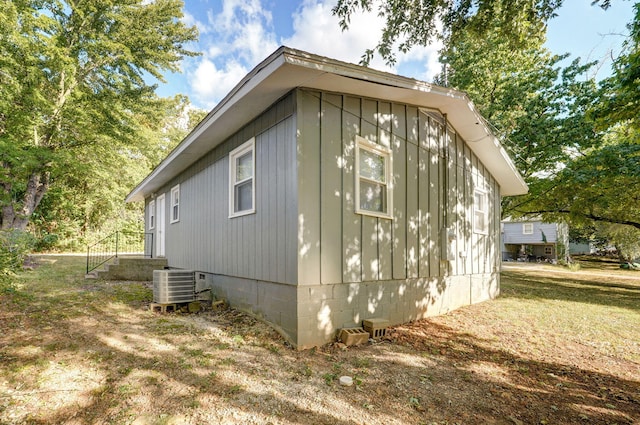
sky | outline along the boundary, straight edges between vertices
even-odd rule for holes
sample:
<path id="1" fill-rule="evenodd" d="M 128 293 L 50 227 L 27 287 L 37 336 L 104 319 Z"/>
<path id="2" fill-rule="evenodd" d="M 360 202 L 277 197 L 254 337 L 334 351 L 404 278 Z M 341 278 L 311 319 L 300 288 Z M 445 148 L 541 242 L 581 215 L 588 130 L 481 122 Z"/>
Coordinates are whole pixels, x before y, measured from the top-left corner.
<path id="1" fill-rule="evenodd" d="M 187 95 L 195 107 L 210 110 L 257 64 L 282 45 L 352 63 L 358 63 L 365 50 L 374 47 L 381 33 L 383 21 L 375 12 L 353 16 L 349 31 L 342 32 L 331 10 L 336 0 L 185 0 L 184 23 L 197 26 L 200 36 L 198 41 L 189 46 L 191 50 L 201 52 L 201 56 L 185 59 L 181 65 L 183 72 L 165 75 L 166 83 L 157 82 L 159 96 Z M 607 58 L 598 69 L 598 79 L 610 73 L 611 54 L 616 55 L 627 32 L 626 25 L 631 19 L 634 0 L 613 0 L 612 5 L 607 11 L 591 4 L 591 0 L 565 0 L 563 6 L 549 24 L 546 47 L 554 53 L 570 53 L 572 58 L 579 57 L 584 61 L 600 61 Z M 429 82 L 441 70 L 436 57 L 440 46 L 436 44 L 425 47 L 418 47 L 405 54 L 398 54 L 396 66 L 389 68 L 377 57 L 370 65 L 374 68 Z"/>

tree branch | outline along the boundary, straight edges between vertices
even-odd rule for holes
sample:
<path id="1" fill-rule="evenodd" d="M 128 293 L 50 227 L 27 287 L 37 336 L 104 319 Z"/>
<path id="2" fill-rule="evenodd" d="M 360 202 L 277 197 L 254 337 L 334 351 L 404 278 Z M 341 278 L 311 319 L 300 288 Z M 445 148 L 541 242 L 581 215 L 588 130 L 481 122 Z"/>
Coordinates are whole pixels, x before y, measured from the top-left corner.
<path id="1" fill-rule="evenodd" d="M 617 224 L 628 225 L 636 228 L 640 230 L 640 222 L 631 220 L 626 220 L 600 216 L 592 213 L 577 213 L 573 211 L 565 209 L 558 209 L 554 210 L 550 210 L 524 211 L 517 211 L 521 213 L 532 214 L 558 214 L 577 215 L 586 218 L 590 219 L 597 222 L 604 222 L 608 223 Z"/>

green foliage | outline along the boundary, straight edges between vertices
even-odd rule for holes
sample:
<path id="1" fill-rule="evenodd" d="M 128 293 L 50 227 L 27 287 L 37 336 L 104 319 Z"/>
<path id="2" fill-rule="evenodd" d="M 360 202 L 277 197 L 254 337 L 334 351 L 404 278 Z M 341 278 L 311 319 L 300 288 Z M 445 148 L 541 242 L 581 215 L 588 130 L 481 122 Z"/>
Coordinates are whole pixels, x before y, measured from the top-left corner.
<path id="1" fill-rule="evenodd" d="M 620 261 L 631 261 L 640 258 L 640 230 L 627 225 L 614 224 L 603 222 L 586 221 L 585 224 L 577 223 L 571 228 L 570 235 L 572 241 L 591 244 L 596 250 L 603 251 L 608 250 L 611 246 L 615 247 Z"/>
<path id="2" fill-rule="evenodd" d="M 640 86 L 640 3 L 634 6 L 635 11 L 634 20 L 627 26 L 630 34 L 624 45 L 626 51 L 614 61 L 613 75 L 602 82 L 603 94 L 601 102 L 592 112 L 601 129 L 605 130 L 618 123 L 626 122 L 631 127 L 638 131 L 640 131 Z"/>
<path id="3" fill-rule="evenodd" d="M 640 4 L 636 4 L 633 20 L 628 26 L 630 33 L 625 43 L 624 53 L 614 61 L 613 75 L 602 82 L 600 101 L 585 111 L 594 121 L 597 129 L 604 135 L 603 143 L 572 159 L 557 177 L 541 184 L 545 187 L 540 198 L 533 201 L 540 209 L 569 214 L 573 221 L 582 224 L 589 221 L 597 223 L 593 235 L 615 245 L 622 260 L 629 260 L 638 255 L 640 218 L 640 122 Z"/>
<path id="4" fill-rule="evenodd" d="M 343 30 L 348 29 L 351 17 L 360 11 L 371 11 L 377 5 L 379 14 L 387 20 L 377 46 L 365 52 L 362 60 L 366 65 L 376 53 L 390 63 L 395 62 L 395 51 L 405 52 L 417 45 L 427 45 L 437 39 L 445 43 L 440 56 L 445 69 L 435 82 L 466 91 L 482 113 L 493 125 L 530 187 L 529 195 L 504 199 L 502 208 L 505 215 L 540 215 L 549 220 L 561 219 L 570 220 L 572 226 L 587 226 L 595 222 L 623 225 L 620 229 L 640 228 L 638 135 L 640 123 L 640 5 L 635 5 L 635 15 L 630 25 L 624 53 L 614 61 L 614 74 L 599 86 L 592 78 L 584 78 L 593 64 L 581 64 L 577 59 L 563 69 L 560 65 L 567 56 L 553 56 L 543 48 L 547 22 L 561 4 L 562 0 L 490 0 L 407 2 L 396 0 L 338 0 L 332 12 L 339 17 Z M 596 0 L 591 3 L 607 10 L 610 0 Z"/>
<path id="5" fill-rule="evenodd" d="M 565 167 L 555 175 L 547 178 L 530 181 L 530 195 L 512 199 L 512 210 L 522 214 L 541 214 L 549 220 L 554 220 L 561 216 L 569 218 L 574 225 L 588 226 L 592 222 L 602 222 L 629 226 L 629 230 L 633 228 L 640 229 L 640 161 L 640 134 L 630 131 L 609 133 L 602 145 L 588 150 L 581 155 L 566 163 Z"/>
<path id="6" fill-rule="evenodd" d="M 0 231 L 0 293 L 6 292 L 12 290 L 13 286 L 11 281 L 16 272 L 21 271 L 26 257 L 33 247 L 35 242 L 33 236 L 26 232 L 18 230 L 11 230 L 9 231 Z"/>
<path id="7" fill-rule="evenodd" d="M 593 129 L 593 124 L 585 118 L 584 112 L 596 99 L 597 89 L 593 81 L 579 78 L 588 70 L 589 65 L 581 66 L 576 60 L 563 69 L 558 64 L 564 57 L 551 55 L 538 41 L 532 40 L 525 49 L 512 51 L 509 41 L 497 30 L 488 30 L 481 40 L 472 32 L 462 31 L 451 37 L 451 43 L 441 53 L 441 60 L 445 65 L 445 71 L 437 77 L 437 82 L 467 92 L 480 111 L 496 128 L 496 132 L 513 158 L 520 173 L 528 180 L 531 176 L 550 173 L 556 170 L 558 164 L 567 161 L 573 153 L 598 143 L 598 138 Z"/>
<path id="8" fill-rule="evenodd" d="M 605 223 L 603 223 L 598 226 L 598 234 L 605 238 L 609 244 L 615 246 L 620 261 L 625 262 L 632 262 L 637 259 L 640 259 L 640 229 L 631 229 L 627 226 Z"/>
<path id="9" fill-rule="evenodd" d="M 525 49 L 512 51 L 509 42 L 500 31 L 487 29 L 484 38 L 480 39 L 473 32 L 461 31 L 451 37 L 450 44 L 442 52 L 441 57 L 446 66 L 444 72 L 438 78 L 438 82 L 467 92 L 483 115 L 496 127 L 495 131 L 514 160 L 517 168 L 528 183 L 530 190 L 528 195 L 503 199 L 503 215 L 519 216 L 547 214 L 558 208 L 549 204 L 558 201 L 557 194 L 549 191 L 551 185 L 569 181 L 567 195 L 576 193 L 576 182 L 558 173 L 564 164 L 571 164 L 585 152 L 594 151 L 602 142 L 602 135 L 596 132 L 594 124 L 585 113 L 597 102 L 599 91 L 593 80 L 583 78 L 591 65 L 580 65 L 577 60 L 562 68 L 559 63 L 566 57 L 551 55 L 537 39 L 529 42 Z M 570 168 L 564 168 L 564 175 Z M 552 219 L 562 218 L 555 215 Z"/>
<path id="10" fill-rule="evenodd" d="M 627 43 L 628 53 L 616 61 L 617 70 L 625 70 L 623 78 L 619 73 L 600 87 L 590 78 L 585 78 L 592 64 L 581 65 L 577 59 L 563 68 L 559 65 L 565 57 L 549 55 L 536 37 L 520 50 L 510 50 L 510 42 L 498 28 L 500 21 L 486 30 L 483 38 L 479 39 L 475 32 L 463 30 L 451 35 L 441 54 L 445 69 L 437 82 L 467 91 L 482 114 L 490 120 L 529 186 L 529 195 L 503 199 L 503 214 L 511 216 L 542 216 L 547 220 L 569 220 L 571 225 L 585 226 L 594 221 L 628 225 L 627 230 L 640 227 L 640 199 L 637 189 L 640 185 L 640 146 L 636 121 L 638 115 L 638 77 L 630 87 L 628 76 L 638 74 L 633 52 L 637 53 L 637 39 L 638 15 L 635 22 L 631 27 L 633 36 Z M 609 102 L 614 99 L 623 103 L 624 116 Z"/>
<path id="11" fill-rule="evenodd" d="M 145 162 L 150 140 L 143 136 L 145 130 L 156 129 L 166 114 L 158 113 L 174 102 L 156 98 L 153 87 L 145 82 L 144 75 L 151 75 L 161 80 L 163 71 L 179 71 L 180 60 L 186 55 L 194 55 L 183 46 L 197 36 L 195 28 L 186 27 L 180 19 L 182 3 L 178 0 L 142 1 L 89 0 L 81 3 L 51 0 L 2 1 L 0 19 L 0 149 L 0 201 L 2 205 L 1 225 L 3 229 L 25 229 L 31 217 L 51 188 L 59 188 L 58 199 L 66 197 L 65 188 L 82 193 L 82 185 L 90 185 L 101 179 L 103 187 L 130 181 L 141 173 L 140 166 L 131 171 L 122 160 Z M 106 195 L 102 200 L 107 203 L 121 201 Z M 89 222 L 86 209 L 81 222 Z M 101 205 L 91 211 L 106 211 Z M 93 175 L 93 181 L 84 182 Z M 75 215 L 70 221 L 80 219 Z"/>
<path id="12" fill-rule="evenodd" d="M 562 5 L 562 0 L 445 0 L 425 1 L 383 0 L 378 2 L 371 0 L 338 0 L 332 11 L 340 20 L 340 25 L 343 30 L 348 30 L 352 16 L 359 12 L 370 11 L 377 5 L 378 14 L 385 18 L 385 25 L 377 45 L 363 53 L 362 62 L 367 65 L 377 53 L 388 63 L 394 63 L 396 51 L 406 52 L 415 46 L 429 45 L 436 40 L 444 40 L 446 45 L 448 38 L 462 32 L 471 33 L 476 39 L 482 39 L 495 28 L 499 37 L 507 42 L 510 50 L 521 50 L 533 42 L 543 43 L 547 21 L 555 15 L 555 11 Z M 597 4 L 605 9 L 609 7 L 609 0 L 594 0 L 591 4 Z"/>
<path id="13" fill-rule="evenodd" d="M 331 385 L 335 382 L 334 381 L 338 379 L 338 375 L 334 373 L 324 373 L 322 376 L 324 380 L 327 385 Z"/>
<path id="14" fill-rule="evenodd" d="M 571 263 L 567 264 L 568 269 L 573 272 L 576 272 L 581 270 L 581 265 L 578 263 Z"/>
<path id="15" fill-rule="evenodd" d="M 67 173 L 61 173 L 53 179 L 51 188 L 43 198 L 38 210 L 33 214 L 30 227 L 40 239 L 55 240 L 54 245 L 42 243 L 35 248 L 43 250 L 83 251 L 86 245 L 117 230 L 136 232 L 142 232 L 144 228 L 143 206 L 138 204 L 124 204 L 123 200 L 128 193 L 184 136 L 194 123 L 191 117 L 197 118 L 198 109 L 192 112 L 189 100 L 181 96 L 173 99 L 163 99 L 155 104 L 152 121 L 140 119 L 137 131 L 138 139 L 135 145 L 121 146 L 97 146 L 79 147 L 74 150 L 76 158 L 82 158 L 82 161 L 70 161 Z"/>

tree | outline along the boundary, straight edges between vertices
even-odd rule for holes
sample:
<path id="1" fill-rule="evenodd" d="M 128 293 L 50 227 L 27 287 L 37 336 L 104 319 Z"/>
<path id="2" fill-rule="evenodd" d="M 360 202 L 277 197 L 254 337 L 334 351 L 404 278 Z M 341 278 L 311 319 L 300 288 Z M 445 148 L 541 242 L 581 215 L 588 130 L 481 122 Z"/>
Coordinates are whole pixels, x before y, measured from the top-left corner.
<path id="1" fill-rule="evenodd" d="M 593 64 L 580 65 L 578 59 L 562 69 L 561 64 L 566 57 L 553 55 L 543 47 L 546 36 L 546 21 L 553 16 L 562 1 L 534 0 L 448 1 L 419 1 L 409 3 L 390 0 L 379 2 L 379 11 L 388 20 L 377 51 L 387 60 L 393 60 L 394 44 L 401 51 L 418 44 L 426 44 L 435 38 L 443 39 L 444 47 L 440 52 L 440 61 L 443 65 L 443 72 L 436 77 L 435 83 L 465 91 L 492 126 L 515 161 L 518 169 L 527 181 L 535 176 L 550 175 L 575 154 L 599 143 L 599 135 L 595 132 L 593 124 L 585 115 L 597 98 L 597 86 L 593 80 L 581 78 Z M 358 10 L 371 10 L 374 2 L 340 0 L 333 11 L 340 16 L 344 27 L 348 26 L 349 17 Z M 438 30 L 436 20 L 442 20 L 445 28 Z M 371 51 L 365 54 L 365 61 L 370 59 Z M 609 5 L 599 2 L 604 7 Z"/>
<path id="2" fill-rule="evenodd" d="M 565 57 L 553 55 L 542 47 L 543 36 L 533 37 L 521 50 L 512 50 L 510 43 L 501 31 L 486 28 L 484 37 L 478 38 L 476 32 L 463 30 L 451 36 L 448 44 L 441 52 L 441 60 L 445 66 L 443 72 L 436 78 L 436 82 L 466 91 L 484 116 L 495 126 L 494 130 L 514 160 L 516 166 L 530 187 L 529 194 L 518 197 L 508 197 L 503 199 L 502 215 L 514 217 L 531 215 L 550 214 L 552 207 L 547 203 L 554 198 L 546 196 L 548 181 L 575 158 L 601 144 L 601 134 L 595 131 L 595 126 L 586 113 L 597 101 L 599 92 L 594 80 L 582 78 L 592 64 L 580 65 L 577 59 L 563 68 L 560 64 Z"/>
<path id="3" fill-rule="evenodd" d="M 636 259 L 640 258 L 640 229 L 629 229 L 628 226 L 611 224 L 601 224 L 598 229 L 599 233 L 606 237 L 607 241 L 615 247 L 620 262 L 632 263 Z"/>
<path id="4" fill-rule="evenodd" d="M 530 194 L 519 198 L 513 198 L 511 206 L 512 210 L 520 214 L 534 214 L 543 215 L 550 219 L 567 218 L 578 224 L 595 222 L 624 225 L 640 229 L 640 146 L 640 138 L 638 132 L 620 128 L 618 132 L 611 131 L 602 144 L 587 151 L 568 162 L 556 175 L 530 182 Z"/>
<path id="5" fill-rule="evenodd" d="M 628 26 L 630 34 L 624 45 L 624 53 L 615 60 L 613 66 L 613 75 L 602 82 L 603 94 L 601 102 L 598 108 L 594 108 L 592 112 L 601 129 L 605 130 L 618 123 L 625 122 L 636 130 L 640 129 L 640 7 L 640 3 L 634 6 L 635 12 L 634 19 Z"/>
<path id="6" fill-rule="evenodd" d="M 580 65 L 577 59 L 563 69 L 559 66 L 564 57 L 553 56 L 542 48 L 547 23 L 562 2 L 549 0 L 497 0 L 417 1 L 408 3 L 398 0 L 338 0 L 333 12 L 340 17 L 343 29 L 348 28 L 350 16 L 359 11 L 371 10 L 376 3 L 380 14 L 387 21 L 376 47 L 365 52 L 363 62 L 367 64 L 376 53 L 392 64 L 396 51 L 406 51 L 416 45 L 427 45 L 436 38 L 444 42 L 440 60 L 445 66 L 436 83 L 466 91 L 484 116 L 491 122 L 530 187 L 529 195 L 503 199 L 503 212 L 507 215 L 541 215 L 549 220 L 564 219 L 578 224 L 597 223 L 612 225 L 618 238 L 620 229 L 640 228 L 640 155 L 639 124 L 640 110 L 640 5 L 635 6 L 635 19 L 629 27 L 631 35 L 625 46 L 627 51 L 614 62 L 614 75 L 598 87 L 594 79 L 582 78 L 592 64 Z M 606 9 L 611 3 L 607 0 L 591 2 Z"/>
<path id="7" fill-rule="evenodd" d="M 154 111 L 159 100 L 145 78 L 148 74 L 162 81 L 162 71 L 179 71 L 179 61 L 185 56 L 195 55 L 183 46 L 197 37 L 196 29 L 187 27 L 180 20 L 182 3 L 178 0 L 159 0 L 151 2 L 140 0 L 90 0 L 79 2 L 72 0 L 0 0 L 0 131 L 0 161 L 3 167 L 0 175 L 1 229 L 24 229 L 53 183 L 79 168 L 95 163 L 107 152 L 136 145 L 140 120 L 155 121 Z"/>
<path id="8" fill-rule="evenodd" d="M 582 223 L 589 221 L 613 225 L 611 234 L 619 240 L 624 229 L 640 229 L 640 135 L 640 52 L 640 5 L 635 5 L 635 20 L 629 25 L 630 36 L 625 45 L 625 51 L 615 62 L 613 75 L 602 83 L 600 97 L 585 113 L 586 119 L 592 119 L 603 141 L 587 149 L 576 153 L 565 163 L 565 167 L 556 174 L 530 183 L 531 195 L 513 201 L 513 208 L 521 212 L 542 213 L 551 218 L 560 216 L 569 217 L 573 222 Z"/>
<path id="9" fill-rule="evenodd" d="M 416 0 L 408 2 L 404 0 L 338 0 L 332 11 L 339 17 L 341 29 L 345 30 L 349 27 L 351 16 L 362 11 L 371 11 L 377 4 L 378 14 L 386 19 L 385 25 L 377 45 L 363 53 L 362 62 L 367 65 L 376 53 L 388 63 L 395 63 L 395 51 L 406 52 L 415 46 L 431 44 L 436 39 L 447 41 L 450 36 L 464 30 L 480 38 L 487 34 L 487 28 L 497 28 L 500 37 L 507 40 L 512 50 L 519 50 L 533 40 L 539 41 L 545 30 L 547 21 L 555 15 L 555 11 L 562 5 L 563 0 Z M 605 9 L 609 7 L 610 0 L 594 0 L 591 4 L 596 4 Z"/>
<path id="10" fill-rule="evenodd" d="M 483 38 L 478 38 L 474 32 L 463 30 L 452 37 L 440 56 L 445 70 L 435 78 L 437 83 L 467 92 L 483 116 L 494 126 L 494 130 L 516 162 L 517 168 L 528 182 L 533 176 L 548 175 L 554 172 L 574 154 L 599 143 L 599 138 L 594 129 L 593 123 L 585 117 L 585 111 L 592 106 L 597 98 L 597 87 L 594 81 L 580 78 L 589 68 L 590 64 L 580 65 L 577 60 L 562 68 L 559 63 L 566 57 L 553 55 L 542 46 L 543 36 L 536 37 L 528 41 L 526 47 L 520 50 L 512 50 L 509 42 L 497 27 L 494 32 L 487 28 Z"/>
<path id="11" fill-rule="evenodd" d="M 497 32 L 487 32 L 481 41 L 473 34 L 461 30 L 441 54 L 447 70 L 437 79 L 468 92 L 484 115 L 497 126 L 496 130 L 531 189 L 527 195 L 505 198 L 503 202 L 503 214 L 510 216 L 542 216 L 549 220 L 563 220 L 578 224 L 594 222 L 638 228 L 640 223 L 640 140 L 635 125 L 639 109 L 629 100 L 637 96 L 637 90 L 622 91 L 629 83 L 620 84 L 616 74 L 599 89 L 594 80 L 581 78 L 591 65 L 580 65 L 577 60 L 562 69 L 557 63 L 564 57 L 554 57 L 535 43 L 531 43 L 527 49 L 510 52 L 507 41 Z M 623 70 L 627 82 L 632 66 L 619 59 L 616 63 L 617 68 Z M 625 108 L 608 107 L 608 101 L 624 99 Z M 621 58 L 634 58 L 631 53 Z M 618 239 L 621 231 L 615 231 Z"/>
<path id="12" fill-rule="evenodd" d="M 65 161 L 68 167 L 65 173 L 54 173 L 51 188 L 44 197 L 38 209 L 32 216 L 30 229 L 38 236 L 38 249 L 52 249 L 75 250 L 90 241 L 94 241 L 117 230 L 140 231 L 143 227 L 143 208 L 138 204 L 124 204 L 123 200 L 128 192 L 140 181 L 163 159 L 204 116 L 204 111 L 193 108 L 187 97 L 179 95 L 174 98 L 158 99 L 151 110 L 140 115 L 135 121 L 136 144 L 113 144 L 97 146 L 84 146 L 73 149 L 74 160 Z M 153 117 L 152 121 L 145 117 Z"/>

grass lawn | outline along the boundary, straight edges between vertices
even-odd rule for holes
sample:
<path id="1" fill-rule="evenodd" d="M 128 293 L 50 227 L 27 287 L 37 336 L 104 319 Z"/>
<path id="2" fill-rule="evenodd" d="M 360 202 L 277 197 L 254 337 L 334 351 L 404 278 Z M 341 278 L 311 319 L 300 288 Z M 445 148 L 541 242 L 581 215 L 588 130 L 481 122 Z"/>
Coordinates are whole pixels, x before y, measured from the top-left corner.
<path id="1" fill-rule="evenodd" d="M 346 349 L 336 344 L 300 352 L 291 349 L 272 328 L 235 310 L 188 315 L 151 313 L 146 307 L 153 297 L 148 283 L 84 280 L 84 257 L 48 256 L 37 258 L 38 267 L 19 276 L 16 288 L 0 292 L 0 424 L 424 424 L 640 424 L 640 273 L 591 266 L 574 273 L 555 267 L 505 268 L 502 275 L 502 295 L 497 300 L 463 308 L 446 315 L 395 327 L 384 341 Z M 345 374 L 355 379 L 352 387 L 339 386 L 337 379 Z"/>

